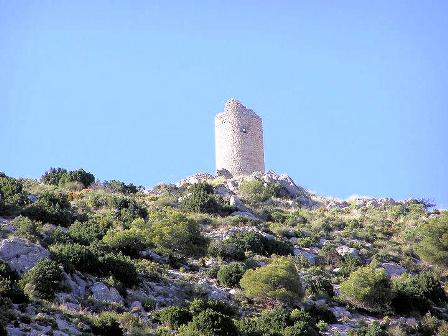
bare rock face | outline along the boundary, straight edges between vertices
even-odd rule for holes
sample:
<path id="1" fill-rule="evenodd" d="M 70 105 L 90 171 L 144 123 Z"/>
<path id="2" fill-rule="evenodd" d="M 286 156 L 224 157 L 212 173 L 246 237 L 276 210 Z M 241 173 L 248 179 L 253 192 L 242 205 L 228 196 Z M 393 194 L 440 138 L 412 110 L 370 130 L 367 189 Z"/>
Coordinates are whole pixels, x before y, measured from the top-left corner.
<path id="1" fill-rule="evenodd" d="M 381 263 L 381 267 L 384 268 L 389 277 L 393 277 L 398 276 L 402 274 L 407 272 L 407 269 L 400 265 L 392 262 Z"/>
<path id="2" fill-rule="evenodd" d="M 20 274 L 21 274 L 32 268 L 38 261 L 50 255 L 49 251 L 43 248 L 42 246 L 32 243 L 20 238 L 14 237 L 15 238 L 5 239 L 0 242 L 0 259 L 1 259 L 8 263 L 11 268 Z"/>
<path id="3" fill-rule="evenodd" d="M 119 293 L 115 288 L 106 286 L 104 283 L 100 282 L 95 282 L 90 289 L 95 300 L 110 303 L 117 303 L 122 305 L 124 301 L 123 300 L 123 299 Z"/>

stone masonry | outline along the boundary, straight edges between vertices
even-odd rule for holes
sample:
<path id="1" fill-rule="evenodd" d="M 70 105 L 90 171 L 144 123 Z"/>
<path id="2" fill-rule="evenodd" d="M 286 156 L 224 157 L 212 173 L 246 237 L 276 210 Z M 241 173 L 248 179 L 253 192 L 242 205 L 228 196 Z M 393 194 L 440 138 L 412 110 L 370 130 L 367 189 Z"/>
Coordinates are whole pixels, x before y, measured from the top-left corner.
<path id="1" fill-rule="evenodd" d="M 224 112 L 218 113 L 215 118 L 215 137 L 216 167 L 217 171 L 224 169 L 231 173 L 234 176 L 248 175 L 254 172 L 264 172 L 265 168 L 264 163 L 263 133 L 262 122 L 261 118 L 253 111 L 247 108 L 235 99 L 230 99 L 225 103 Z"/>

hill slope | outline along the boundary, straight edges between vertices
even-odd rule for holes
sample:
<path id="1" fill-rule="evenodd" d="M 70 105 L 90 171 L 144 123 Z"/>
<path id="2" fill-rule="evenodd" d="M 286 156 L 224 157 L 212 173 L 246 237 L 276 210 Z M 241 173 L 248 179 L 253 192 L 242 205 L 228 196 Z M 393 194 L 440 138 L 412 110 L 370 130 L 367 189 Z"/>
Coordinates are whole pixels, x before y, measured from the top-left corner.
<path id="1" fill-rule="evenodd" d="M 0 174 L 0 324 L 3 331 L 11 335 L 172 335 L 413 335 L 448 335 L 447 311 L 448 215 L 422 200 L 397 201 L 387 198 L 355 197 L 346 201 L 318 196 L 298 186 L 287 176 L 271 172 L 239 178 L 198 174 L 175 184 L 161 184 L 150 190 L 117 181 L 96 181 L 93 175 L 83 170 L 50 169 L 40 180 L 17 179 Z"/>

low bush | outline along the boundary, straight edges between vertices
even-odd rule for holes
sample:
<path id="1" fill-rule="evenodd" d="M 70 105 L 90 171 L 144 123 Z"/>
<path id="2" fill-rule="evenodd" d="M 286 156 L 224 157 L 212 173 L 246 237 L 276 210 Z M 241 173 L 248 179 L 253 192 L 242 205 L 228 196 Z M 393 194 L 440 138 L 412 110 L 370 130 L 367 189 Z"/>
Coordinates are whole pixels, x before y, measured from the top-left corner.
<path id="1" fill-rule="evenodd" d="M 315 267 L 316 268 L 311 268 L 307 270 L 307 271 L 303 276 L 303 282 L 307 295 L 311 295 L 317 298 L 330 298 L 334 296 L 334 292 L 333 287 L 331 281 L 331 277 L 326 272 L 319 268 Z"/>
<path id="2" fill-rule="evenodd" d="M 432 274 L 428 272 L 424 272 L 416 275 L 404 274 L 398 277 L 392 278 L 392 288 L 394 293 L 394 297 L 392 300 L 392 306 L 396 312 L 400 314 L 413 312 L 426 313 L 433 304 L 442 304 L 446 302 L 446 295 L 443 288 L 438 280 L 436 280 Z"/>
<path id="3" fill-rule="evenodd" d="M 73 222 L 74 216 L 70 203 L 66 194 L 59 192 L 52 192 L 48 191 L 39 195 L 38 200 L 23 210 L 23 215 L 31 219 L 63 226 L 67 226 Z"/>
<path id="4" fill-rule="evenodd" d="M 73 272 L 75 270 L 88 273 L 95 274 L 98 272 L 99 262 L 97 257 L 91 250 L 88 246 L 81 245 L 77 243 L 68 243 L 64 244 L 55 244 L 50 246 L 49 249 L 51 251 L 53 259 L 64 266 L 65 270 L 69 272 Z"/>
<path id="5" fill-rule="evenodd" d="M 192 185 L 188 188 L 187 193 L 182 199 L 181 206 L 185 209 L 189 211 L 206 213 L 213 214 L 227 215 L 236 210 L 235 208 L 224 202 L 224 200 L 220 197 L 215 196 L 214 193 L 213 187 L 209 184 L 205 182 L 200 182 Z"/>
<path id="6" fill-rule="evenodd" d="M 62 272 L 57 263 L 46 258 L 40 260 L 34 267 L 25 273 L 19 283 L 24 292 L 30 297 L 50 300 L 53 299 L 55 291 L 60 288 L 60 282 L 62 279 Z"/>
<path id="7" fill-rule="evenodd" d="M 237 328 L 231 318 L 227 316 L 215 311 L 211 309 L 207 309 L 199 313 L 198 315 L 194 316 L 192 321 L 188 325 L 182 326 L 179 330 L 179 335 L 184 336 L 234 336 L 238 334 Z"/>
<path id="8" fill-rule="evenodd" d="M 192 320 L 192 315 L 187 309 L 174 306 L 168 307 L 155 312 L 157 319 L 164 323 L 167 323 L 171 328 L 178 329 L 182 325 L 187 324 Z"/>
<path id="9" fill-rule="evenodd" d="M 54 185 L 64 185 L 73 182 L 77 182 L 81 183 L 85 187 L 90 186 L 95 180 L 94 175 L 90 173 L 85 171 L 84 169 L 80 169 L 72 171 L 68 171 L 63 168 L 51 168 L 40 178 L 43 183 Z"/>
<path id="10" fill-rule="evenodd" d="M 299 302 L 303 297 L 303 291 L 301 283 L 301 280 L 295 265 L 291 260 L 285 257 L 280 257 L 272 260 L 270 264 L 267 265 L 254 270 L 249 270 L 245 272 L 240 282 L 241 287 L 247 296 L 258 299 L 267 299 L 265 298 L 275 299 L 287 302 Z"/>
<path id="11" fill-rule="evenodd" d="M 111 201 L 111 205 L 115 210 L 115 218 L 119 221 L 123 222 L 128 227 L 132 221 L 138 218 L 142 218 L 146 219 L 148 215 L 148 212 L 146 208 L 135 200 L 134 198 L 126 196 L 117 196 L 115 194 Z"/>
<path id="12" fill-rule="evenodd" d="M 441 266 L 448 267 L 448 239 L 445 237 L 448 237 L 448 211 L 445 211 L 438 217 L 430 219 L 427 223 L 422 224 L 419 230 L 419 236 L 424 238 L 416 245 L 415 249 L 418 255 L 427 262 L 437 264 Z"/>
<path id="13" fill-rule="evenodd" d="M 132 287 L 137 283 L 138 279 L 138 274 L 135 265 L 129 257 L 124 255 L 120 253 L 108 253 L 103 256 L 99 257 L 99 273 L 103 276 L 111 276 L 120 282 L 127 287 Z"/>
<path id="14" fill-rule="evenodd" d="M 208 248 L 208 254 L 213 257 L 217 257 L 221 258 L 225 260 L 235 260 L 240 261 L 245 259 L 245 253 L 243 247 L 236 243 L 228 239 L 223 241 L 215 240 L 211 242 Z"/>
<path id="15" fill-rule="evenodd" d="M 237 313 L 235 307 L 227 303 L 228 302 L 212 299 L 208 299 L 196 298 L 191 301 L 189 306 L 189 310 L 193 315 L 197 315 L 201 312 L 209 309 L 213 310 L 227 316 L 233 316 Z"/>
<path id="16" fill-rule="evenodd" d="M 270 239 L 257 232 L 251 231 L 246 232 L 238 233 L 231 237 L 226 240 L 226 243 L 230 244 L 234 244 L 244 251 L 250 251 L 257 254 L 262 255 L 269 256 L 273 254 L 282 255 L 290 255 L 292 250 L 290 245 L 274 238 Z"/>
<path id="17" fill-rule="evenodd" d="M 389 335 L 385 329 L 385 328 L 381 326 L 378 322 L 374 321 L 369 326 L 353 329 L 348 331 L 348 336 L 385 336 Z"/>
<path id="18" fill-rule="evenodd" d="M 10 215 L 14 214 L 19 211 L 21 207 L 25 205 L 26 201 L 26 197 L 23 188 L 22 184 L 19 180 L 6 176 L 4 173 L 0 172 L 0 215 Z"/>
<path id="19" fill-rule="evenodd" d="M 388 308 L 392 297 L 391 284 L 389 279 L 384 269 L 376 269 L 371 266 L 359 267 L 356 271 L 351 273 L 348 279 L 342 283 L 340 288 L 341 296 L 350 303 L 359 308 L 374 312 L 381 312 Z"/>
<path id="20" fill-rule="evenodd" d="M 208 241 L 201 233 L 198 223 L 189 219 L 180 212 L 167 210 L 151 214 L 151 223 L 149 235 L 149 241 L 156 247 L 157 251 L 165 255 L 172 255 L 175 257 L 199 256 L 204 254 L 207 248 Z"/>
<path id="21" fill-rule="evenodd" d="M 107 245 L 113 250 L 120 251 L 124 254 L 133 257 L 139 256 L 140 252 L 150 246 L 147 230 L 140 230 L 132 228 L 118 231 L 109 230 L 103 238 L 103 242 Z"/>
<path id="22" fill-rule="evenodd" d="M 112 180 L 110 181 L 105 181 L 103 184 L 106 190 L 107 190 L 114 193 L 130 194 L 134 194 L 143 189 L 142 185 L 138 187 L 131 183 L 132 184 L 126 184 L 123 182 L 116 180 Z"/>
<path id="23" fill-rule="evenodd" d="M 71 238 L 72 238 L 77 242 L 84 245 L 88 245 L 95 241 L 99 240 L 105 235 L 107 230 L 107 226 L 93 219 L 91 219 L 85 222 L 76 221 L 70 225 L 68 232 Z"/>
<path id="24" fill-rule="evenodd" d="M 282 187 L 277 183 L 267 183 L 259 179 L 243 180 L 239 187 L 239 191 L 245 200 L 253 203 L 258 202 L 263 202 L 273 197 L 278 197 L 282 195 Z"/>
<path id="25" fill-rule="evenodd" d="M 243 275 L 246 270 L 246 266 L 240 262 L 233 262 L 226 265 L 221 266 L 217 274 L 217 279 L 221 286 L 232 287 L 239 286 L 239 282 Z"/>
<path id="26" fill-rule="evenodd" d="M 27 239 L 34 242 L 38 240 L 39 238 L 39 234 L 37 226 L 35 222 L 26 217 L 22 216 L 19 216 L 15 218 L 14 219 L 11 223 L 16 229 L 16 234 L 20 237 Z"/>
<path id="27" fill-rule="evenodd" d="M 92 330 L 93 334 L 97 335 L 108 336 L 121 336 L 124 334 L 119 321 L 119 317 L 116 313 L 112 312 L 107 312 L 107 311 L 99 314 L 92 319 Z"/>

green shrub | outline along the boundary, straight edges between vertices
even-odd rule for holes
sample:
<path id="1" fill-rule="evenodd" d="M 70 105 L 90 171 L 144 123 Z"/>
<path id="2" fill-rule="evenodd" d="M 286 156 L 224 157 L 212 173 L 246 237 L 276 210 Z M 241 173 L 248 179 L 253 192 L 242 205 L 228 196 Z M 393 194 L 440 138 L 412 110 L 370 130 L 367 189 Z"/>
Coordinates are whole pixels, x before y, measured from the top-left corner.
<path id="1" fill-rule="evenodd" d="M 15 218 L 14 219 L 11 223 L 16 229 L 16 235 L 34 242 L 38 240 L 39 236 L 39 234 L 36 223 L 29 219 L 29 218 L 23 216 L 19 216 Z"/>
<path id="2" fill-rule="evenodd" d="M 92 330 L 93 334 L 97 335 L 110 336 L 123 336 L 123 331 L 120 325 L 119 318 L 117 314 L 112 312 L 106 312 L 101 313 L 93 318 L 92 323 Z"/>
<path id="3" fill-rule="evenodd" d="M 18 285 L 17 281 L 19 278 L 16 272 L 11 270 L 8 264 L 2 260 L 0 260 L 0 298 L 9 298 L 14 303 L 22 303 L 28 301 L 22 290 Z"/>
<path id="4" fill-rule="evenodd" d="M 135 265 L 129 257 L 124 255 L 120 253 L 108 253 L 103 256 L 99 257 L 99 274 L 106 276 L 111 276 L 122 283 L 127 287 L 133 287 L 137 282 L 138 278 L 138 274 Z"/>
<path id="5" fill-rule="evenodd" d="M 23 189 L 22 183 L 16 179 L 6 176 L 4 173 L 0 172 L 0 215 L 11 215 L 17 212 L 21 207 L 25 205 L 26 199 Z"/>
<path id="6" fill-rule="evenodd" d="M 419 232 L 419 236 L 423 237 L 421 241 L 416 245 L 415 249 L 418 255 L 424 260 L 430 263 L 434 263 L 446 267 L 448 266 L 448 212 L 445 211 L 438 217 L 430 219 L 429 221 L 421 226 Z"/>
<path id="7" fill-rule="evenodd" d="M 138 187 L 131 183 L 132 184 L 126 184 L 123 182 L 116 180 L 112 180 L 110 181 L 105 181 L 103 184 L 106 189 L 107 190 L 114 193 L 133 194 L 134 194 L 143 189 L 142 185 Z"/>
<path id="8" fill-rule="evenodd" d="M 65 244 L 55 244 L 50 246 L 49 249 L 51 251 L 53 259 L 59 263 L 63 264 L 64 268 L 69 272 L 73 272 L 75 270 L 88 273 L 95 274 L 98 272 L 99 263 L 97 257 L 91 250 L 88 246 L 81 245 L 76 243 L 67 243 Z"/>
<path id="9" fill-rule="evenodd" d="M 377 321 L 374 321 L 368 326 L 355 329 L 349 330 L 347 334 L 349 336 L 385 336 L 389 335 L 385 330 Z"/>
<path id="10" fill-rule="evenodd" d="M 334 292 L 330 276 L 327 274 L 320 268 L 309 268 L 303 277 L 303 281 L 306 293 L 313 296 L 317 298 L 330 298 L 334 296 Z"/>
<path id="11" fill-rule="evenodd" d="M 134 257 L 137 257 L 141 251 L 150 246 L 147 230 L 142 230 L 132 228 L 118 231 L 109 230 L 103 238 L 103 242 L 113 249 L 113 250 L 120 251 L 124 254 Z"/>
<path id="12" fill-rule="evenodd" d="M 60 288 L 60 282 L 62 279 L 62 272 L 57 263 L 46 258 L 40 260 L 34 267 L 25 273 L 19 283 L 27 295 L 32 298 L 34 297 L 49 300 L 53 299 L 55 291 Z"/>
<path id="13" fill-rule="evenodd" d="M 245 255 L 243 247 L 237 243 L 228 239 L 223 241 L 219 240 L 212 240 L 208 248 L 208 254 L 213 257 L 219 257 L 225 260 L 238 260 L 240 261 L 245 259 Z"/>
<path id="14" fill-rule="evenodd" d="M 68 200 L 67 195 L 63 193 L 53 192 L 48 191 L 41 194 L 36 202 L 35 202 L 23 210 L 23 215 L 32 219 L 63 226 L 67 226 L 74 221 L 74 217 L 70 203 Z"/>
<path id="15" fill-rule="evenodd" d="M 234 323 L 231 318 L 213 310 L 209 309 L 201 312 L 198 315 L 194 316 L 192 321 L 188 325 L 182 326 L 179 330 L 179 335 L 184 336 L 234 336 L 238 334 L 238 332 Z"/>
<path id="16" fill-rule="evenodd" d="M 189 308 L 190 312 L 194 315 L 198 315 L 201 312 L 210 309 L 220 313 L 227 316 L 234 316 L 236 313 L 236 308 L 224 301 L 212 299 L 208 299 L 196 298 L 191 301 Z"/>
<path id="17" fill-rule="evenodd" d="M 248 297 L 260 299 L 270 298 L 288 302 L 295 302 L 300 301 L 303 297 L 303 292 L 299 275 L 294 263 L 290 259 L 283 257 L 272 259 L 272 263 L 254 270 L 247 270 L 240 281 L 240 285 Z"/>
<path id="18" fill-rule="evenodd" d="M 89 186 L 96 180 L 93 174 L 89 173 L 82 169 L 72 171 L 68 171 L 63 168 L 51 168 L 41 177 L 41 181 L 46 184 L 57 185 L 64 185 L 73 182 L 77 182 L 81 183 L 85 187 Z"/>
<path id="19" fill-rule="evenodd" d="M 246 270 L 245 264 L 238 262 L 233 262 L 229 264 L 221 266 L 217 274 L 217 279 L 221 286 L 229 287 L 233 287 L 238 286 L 241 279 L 243 275 Z"/>
<path id="20" fill-rule="evenodd" d="M 269 239 L 261 234 L 257 232 L 251 231 L 244 232 L 238 233 L 231 237 L 227 239 L 227 243 L 233 243 L 238 246 L 244 251 L 250 251 L 257 254 L 269 256 L 273 254 L 282 255 L 289 255 L 291 252 L 291 246 L 288 244 L 276 239 Z"/>
<path id="21" fill-rule="evenodd" d="M 138 218 L 147 218 L 148 214 L 147 210 L 144 206 L 140 204 L 134 199 L 130 197 L 124 196 L 114 196 L 111 201 L 111 206 L 115 208 L 115 218 L 120 221 L 128 225 L 134 220 Z"/>
<path id="22" fill-rule="evenodd" d="M 176 257 L 199 256 L 205 253 L 207 246 L 207 240 L 201 233 L 199 226 L 195 221 L 189 219 L 179 212 L 167 210 L 167 211 L 156 213 L 152 215 L 149 236 L 150 242 L 156 247 L 157 251 L 165 255 L 172 255 Z"/>
<path id="23" fill-rule="evenodd" d="M 182 325 L 189 323 L 191 321 L 192 317 L 191 313 L 186 309 L 175 306 L 171 306 L 160 310 L 156 312 L 156 315 L 161 322 L 166 323 L 171 327 L 177 329 Z"/>
<path id="24" fill-rule="evenodd" d="M 214 193 L 213 187 L 209 184 L 205 182 L 200 182 L 192 185 L 188 188 L 187 193 L 182 199 L 181 206 L 185 209 L 189 211 L 213 214 L 227 215 L 236 210 L 235 208 L 224 202 L 222 198 L 215 196 Z"/>
<path id="25" fill-rule="evenodd" d="M 74 223 L 70 225 L 68 233 L 75 241 L 79 243 L 84 245 L 88 245 L 95 241 L 99 240 L 106 234 L 107 228 L 106 226 L 102 224 L 95 220 L 91 219 L 86 222 L 75 221 Z"/>
<path id="26" fill-rule="evenodd" d="M 244 198 L 250 202 L 263 202 L 273 197 L 279 197 L 282 191 L 282 187 L 277 183 L 266 183 L 261 180 L 257 179 L 253 179 L 247 180 L 242 181 L 239 187 L 239 191 Z"/>
<path id="27" fill-rule="evenodd" d="M 384 269 L 376 269 L 371 266 L 362 267 L 350 274 L 349 278 L 341 284 L 340 291 L 343 298 L 355 306 L 373 312 L 379 312 L 383 311 L 388 307 L 392 297 L 390 281 Z"/>
<path id="28" fill-rule="evenodd" d="M 394 297 L 392 300 L 392 306 L 396 312 L 400 314 L 404 313 L 415 312 L 425 313 L 429 310 L 432 304 L 441 304 L 446 302 L 446 295 L 439 281 L 435 279 L 431 273 L 427 272 L 423 272 L 414 276 L 409 274 L 404 274 L 398 277 L 392 278 L 392 288 L 394 293 Z"/>

